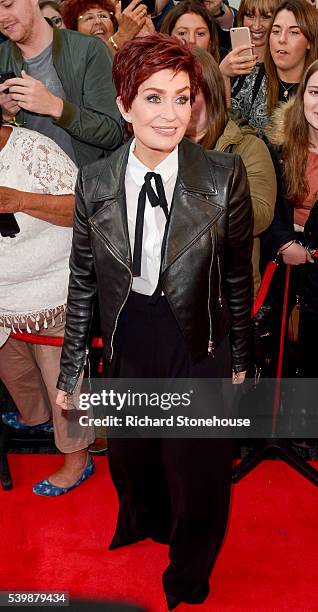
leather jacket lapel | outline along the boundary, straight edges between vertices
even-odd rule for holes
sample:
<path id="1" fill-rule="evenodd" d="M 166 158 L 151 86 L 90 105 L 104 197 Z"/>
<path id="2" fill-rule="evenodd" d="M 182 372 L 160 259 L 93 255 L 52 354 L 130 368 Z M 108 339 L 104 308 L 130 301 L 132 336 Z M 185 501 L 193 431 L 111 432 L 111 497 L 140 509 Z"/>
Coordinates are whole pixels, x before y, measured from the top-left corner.
<path id="1" fill-rule="evenodd" d="M 128 228 L 127 210 L 125 190 L 125 175 L 131 141 L 122 147 L 109 159 L 112 177 L 105 182 L 103 173 L 100 174 L 100 178 L 91 201 L 101 203 L 95 213 L 89 220 L 90 225 L 95 228 L 114 253 L 127 265 L 131 268 L 132 260 Z"/>
<path id="2" fill-rule="evenodd" d="M 223 208 L 218 202 L 218 192 L 214 178 L 210 171 L 210 166 L 206 161 L 203 148 L 199 156 L 199 148 L 185 138 L 179 146 L 179 170 L 170 213 L 166 247 L 163 259 L 162 273 L 206 231 L 212 226 L 223 213 Z M 210 176 L 210 180 L 206 179 Z"/>
<path id="3" fill-rule="evenodd" d="M 130 267 L 132 262 L 128 229 L 127 215 L 125 194 L 122 192 L 115 197 L 108 199 L 89 220 L 89 224 L 94 228 L 115 255 L 121 259 L 123 263 Z"/>
<path id="4" fill-rule="evenodd" d="M 223 207 L 220 202 L 216 183 L 202 149 L 199 156 L 200 148 L 186 138 L 179 144 L 179 171 L 169 217 L 167 239 L 162 268 L 162 273 L 210 227 L 216 222 L 223 212 Z M 125 175 L 131 140 L 108 159 L 112 175 L 106 182 L 102 172 L 91 201 L 100 203 L 96 213 L 90 218 L 89 223 L 102 235 L 104 240 L 112 250 L 126 265 L 131 266 L 132 260 L 129 237 L 125 191 Z"/>

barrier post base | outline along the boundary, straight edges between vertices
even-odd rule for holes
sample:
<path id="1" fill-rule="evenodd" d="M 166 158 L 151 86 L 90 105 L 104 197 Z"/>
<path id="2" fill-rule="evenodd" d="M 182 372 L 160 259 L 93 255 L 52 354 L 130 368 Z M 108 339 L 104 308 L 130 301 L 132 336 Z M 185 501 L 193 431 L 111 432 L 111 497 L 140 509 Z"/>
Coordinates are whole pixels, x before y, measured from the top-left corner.
<path id="1" fill-rule="evenodd" d="M 264 460 L 278 456 L 281 459 L 316 486 L 318 486 L 318 471 L 315 469 L 292 448 L 290 439 L 277 439 L 273 438 L 260 441 L 260 446 L 251 451 L 233 470 L 232 479 L 233 483 L 237 483 L 251 471 L 260 463 Z"/>

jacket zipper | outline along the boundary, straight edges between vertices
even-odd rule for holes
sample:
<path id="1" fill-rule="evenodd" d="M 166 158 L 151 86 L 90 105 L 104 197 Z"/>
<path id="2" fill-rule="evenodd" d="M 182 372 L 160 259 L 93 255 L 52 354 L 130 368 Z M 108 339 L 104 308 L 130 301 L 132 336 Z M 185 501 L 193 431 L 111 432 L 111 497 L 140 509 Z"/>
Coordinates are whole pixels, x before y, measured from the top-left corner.
<path id="1" fill-rule="evenodd" d="M 221 309 L 223 305 L 222 300 L 222 290 L 221 275 L 220 262 L 218 250 L 217 237 L 217 233 L 214 225 L 213 228 L 213 232 L 217 257 L 218 275 L 218 302 Z"/>
<path id="2" fill-rule="evenodd" d="M 209 334 L 208 351 L 208 355 L 209 355 L 214 358 L 214 343 L 212 337 L 212 317 L 210 309 L 211 287 L 211 283 L 212 269 L 215 246 L 215 243 L 213 237 L 212 228 L 210 228 L 211 244 L 211 259 L 209 271 L 209 282 L 208 303 L 209 325 Z"/>
<path id="3" fill-rule="evenodd" d="M 131 272 L 130 271 L 131 277 L 130 284 L 125 298 L 118 312 L 116 319 L 115 324 L 111 338 L 111 354 L 109 362 L 111 363 L 111 362 L 113 358 L 113 340 L 117 327 L 118 320 L 122 310 L 124 307 L 127 301 L 129 294 L 131 290 L 133 279 Z M 111 253 L 110 249 L 109 250 Z"/>
<path id="4" fill-rule="evenodd" d="M 114 258 L 127 269 L 130 275 L 130 282 L 128 290 L 124 300 L 117 314 L 113 331 L 112 333 L 110 345 L 111 345 L 111 353 L 109 361 L 111 363 L 113 356 L 113 341 L 116 330 L 119 317 L 127 301 L 132 286 L 133 280 L 133 276 L 131 271 L 129 267 L 117 257 L 109 247 L 106 242 L 101 232 L 95 227 L 91 225 L 93 231 L 98 234 L 103 241 L 107 249 Z"/>
<path id="5" fill-rule="evenodd" d="M 217 252 L 218 275 L 219 277 L 219 284 L 218 301 L 221 309 L 223 306 L 222 299 L 222 295 L 221 278 L 220 263 L 219 259 L 219 255 Z"/>

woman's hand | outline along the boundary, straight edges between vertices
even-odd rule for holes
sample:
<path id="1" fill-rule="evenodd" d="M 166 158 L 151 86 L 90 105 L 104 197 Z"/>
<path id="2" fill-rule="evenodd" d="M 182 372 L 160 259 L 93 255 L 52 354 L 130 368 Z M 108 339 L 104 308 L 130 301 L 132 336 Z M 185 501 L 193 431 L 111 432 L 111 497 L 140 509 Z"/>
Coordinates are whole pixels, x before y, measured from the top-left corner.
<path id="1" fill-rule="evenodd" d="M 147 9 L 144 4 L 140 4 L 140 0 L 132 0 L 129 5 L 125 8 L 123 12 L 121 10 L 121 2 L 116 2 L 115 17 L 118 23 L 118 30 L 113 37 L 116 43 L 121 47 L 126 42 L 135 38 L 138 34 L 143 26 L 145 25 L 147 16 Z"/>
<path id="2" fill-rule="evenodd" d="M 223 29 L 227 30 L 233 27 L 234 21 L 234 15 L 232 10 L 227 4 L 223 4 L 223 0 L 204 0 L 203 5 L 204 3 L 205 7 L 217 22 L 218 25 Z"/>
<path id="3" fill-rule="evenodd" d="M 280 249 L 281 254 L 284 264 L 299 265 L 306 263 L 307 259 L 309 261 L 308 257 L 309 253 L 303 246 L 295 242 L 291 243 L 285 243 Z"/>
<path id="4" fill-rule="evenodd" d="M 136 36 L 136 38 L 150 35 L 154 34 L 156 31 L 151 17 L 148 15 L 146 18 L 145 23 L 144 25 Z"/>
<path id="5" fill-rule="evenodd" d="M 20 105 L 15 101 L 10 93 L 4 94 L 3 92 L 7 90 L 9 85 L 5 82 L 0 85 L 0 105 L 2 109 L 3 115 L 4 120 L 8 121 L 14 117 L 21 109 Z"/>
<path id="6" fill-rule="evenodd" d="M 219 67 L 223 76 L 230 77 L 234 77 L 248 74 L 252 71 L 256 64 L 257 60 L 257 55 L 253 55 L 249 56 L 240 55 L 241 52 L 249 49 L 253 49 L 253 45 L 250 46 L 246 45 L 241 45 L 227 54 L 220 64 Z"/>
<path id="7" fill-rule="evenodd" d="M 68 400 L 67 393 L 61 390 L 58 390 L 57 396 L 56 399 L 56 404 L 64 410 L 68 410 Z"/>
<path id="8" fill-rule="evenodd" d="M 242 384 L 245 380 L 246 375 L 246 371 L 238 372 L 233 371 L 232 374 L 232 384 L 238 385 L 236 384 Z"/>

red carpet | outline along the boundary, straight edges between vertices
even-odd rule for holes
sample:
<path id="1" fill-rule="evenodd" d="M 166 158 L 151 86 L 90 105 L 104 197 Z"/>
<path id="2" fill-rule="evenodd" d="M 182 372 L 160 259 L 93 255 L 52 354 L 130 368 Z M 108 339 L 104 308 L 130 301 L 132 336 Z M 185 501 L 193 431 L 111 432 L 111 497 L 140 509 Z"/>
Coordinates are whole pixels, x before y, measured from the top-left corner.
<path id="1" fill-rule="evenodd" d="M 167 547 L 148 541 L 110 553 L 107 549 L 115 522 L 117 501 L 107 470 L 107 460 L 103 457 L 96 458 L 97 472 L 93 477 L 70 494 L 56 499 L 41 498 L 32 494 L 31 485 L 57 468 L 63 459 L 59 456 L 45 455 L 9 455 L 14 481 L 14 491 L 0 493 L 1 513 L 0 525 L 1 549 L 0 589 L 66 590 L 74 597 L 112 599 L 131 601 L 142 604 L 151 612 L 167 612 L 161 585 L 161 575 L 167 564 Z M 282 462 L 266 461 L 234 488 L 232 511 L 229 531 L 211 581 L 211 593 L 205 605 L 198 606 L 179 606 L 176 611 L 219 612 L 318 612 L 318 490 Z"/>

